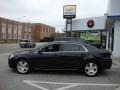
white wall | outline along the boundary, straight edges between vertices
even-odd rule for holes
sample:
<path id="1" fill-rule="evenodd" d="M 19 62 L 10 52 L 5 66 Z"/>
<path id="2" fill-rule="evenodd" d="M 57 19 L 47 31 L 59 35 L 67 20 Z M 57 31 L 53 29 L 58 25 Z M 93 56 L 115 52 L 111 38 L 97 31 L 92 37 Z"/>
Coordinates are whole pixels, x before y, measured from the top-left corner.
<path id="1" fill-rule="evenodd" d="M 120 15 L 120 0 L 109 0 L 108 9 L 108 15 Z"/>
<path id="2" fill-rule="evenodd" d="M 75 30 L 101 30 L 105 29 L 106 17 L 107 16 L 102 16 L 100 17 L 96 17 L 83 19 L 79 19 L 73 20 L 72 24 L 72 28 L 73 32 Z M 87 25 L 88 20 L 93 20 L 94 22 L 94 26 L 91 28 L 90 29 Z"/>
<path id="3" fill-rule="evenodd" d="M 114 25 L 114 41 L 113 54 L 114 57 L 120 57 L 120 21 L 116 21 Z"/>

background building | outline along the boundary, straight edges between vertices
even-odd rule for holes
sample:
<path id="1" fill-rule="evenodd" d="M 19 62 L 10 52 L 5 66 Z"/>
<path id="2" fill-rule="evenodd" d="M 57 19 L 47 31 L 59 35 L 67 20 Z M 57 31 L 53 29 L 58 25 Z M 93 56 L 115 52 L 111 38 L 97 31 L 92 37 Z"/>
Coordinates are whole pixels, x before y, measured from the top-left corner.
<path id="1" fill-rule="evenodd" d="M 32 37 L 33 41 L 39 41 L 45 38 L 52 37 L 56 36 L 55 35 L 55 28 L 51 26 L 39 23 L 35 23 L 31 24 L 32 26 Z"/>
<path id="2" fill-rule="evenodd" d="M 37 41 L 44 39 L 45 37 L 49 37 L 54 36 L 55 32 L 55 28 L 54 27 L 39 23 L 33 23 L 35 24 L 31 23 L 26 23 L 18 22 L 13 20 L 2 18 L 0 18 L 0 42 L 18 42 L 20 38 L 21 39 L 26 39 L 30 40 Z"/>
<path id="3" fill-rule="evenodd" d="M 90 43 L 97 44 L 95 45 L 99 48 L 106 48 L 106 20 L 107 20 L 106 16 L 102 16 L 98 17 L 94 17 L 81 19 L 74 19 L 72 22 L 72 36 L 74 37 L 78 37 L 85 40 L 89 41 Z M 70 32 L 69 30 L 68 35 Z"/>
<path id="4" fill-rule="evenodd" d="M 120 0 L 109 0 L 108 11 L 106 15 L 107 17 L 107 39 L 106 48 L 111 51 L 112 51 L 113 56 L 118 57 L 120 57 L 120 7 L 119 3 L 120 5 Z"/>

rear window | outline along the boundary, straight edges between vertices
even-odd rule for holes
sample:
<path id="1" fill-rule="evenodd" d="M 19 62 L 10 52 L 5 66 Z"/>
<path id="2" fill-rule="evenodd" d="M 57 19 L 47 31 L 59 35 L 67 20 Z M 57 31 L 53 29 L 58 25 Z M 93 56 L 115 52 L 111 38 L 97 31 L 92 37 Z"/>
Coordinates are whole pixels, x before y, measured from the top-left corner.
<path id="1" fill-rule="evenodd" d="M 20 42 L 30 42 L 27 40 L 20 40 Z"/>
<path id="2" fill-rule="evenodd" d="M 84 45 L 87 49 L 89 52 L 99 51 L 99 49 L 94 46 L 88 44 L 84 44 Z"/>

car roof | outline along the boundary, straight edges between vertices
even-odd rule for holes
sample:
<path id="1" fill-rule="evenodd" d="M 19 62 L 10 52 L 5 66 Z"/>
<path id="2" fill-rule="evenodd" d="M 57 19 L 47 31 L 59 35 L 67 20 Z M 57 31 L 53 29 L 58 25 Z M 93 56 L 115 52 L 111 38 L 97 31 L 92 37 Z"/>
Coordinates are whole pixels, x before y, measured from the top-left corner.
<path id="1" fill-rule="evenodd" d="M 50 43 L 58 43 L 60 44 L 69 43 L 67 44 L 72 43 L 76 44 L 74 43 L 78 44 L 82 44 L 82 42 L 72 41 L 54 41 Z"/>

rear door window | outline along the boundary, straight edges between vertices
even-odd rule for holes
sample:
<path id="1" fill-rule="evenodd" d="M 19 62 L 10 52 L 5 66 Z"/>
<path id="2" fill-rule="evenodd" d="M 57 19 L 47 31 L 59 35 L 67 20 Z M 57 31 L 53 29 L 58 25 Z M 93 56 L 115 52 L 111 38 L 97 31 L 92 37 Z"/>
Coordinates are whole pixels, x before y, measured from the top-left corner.
<path id="1" fill-rule="evenodd" d="M 67 44 L 62 44 L 60 48 L 61 51 L 85 51 L 85 49 L 82 45 L 69 43 L 65 43 Z"/>
<path id="2" fill-rule="evenodd" d="M 62 44 L 61 47 L 61 51 L 79 51 L 79 45 L 75 44 L 71 44 L 65 43 L 67 44 Z"/>

